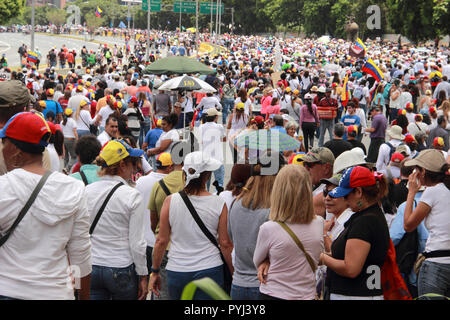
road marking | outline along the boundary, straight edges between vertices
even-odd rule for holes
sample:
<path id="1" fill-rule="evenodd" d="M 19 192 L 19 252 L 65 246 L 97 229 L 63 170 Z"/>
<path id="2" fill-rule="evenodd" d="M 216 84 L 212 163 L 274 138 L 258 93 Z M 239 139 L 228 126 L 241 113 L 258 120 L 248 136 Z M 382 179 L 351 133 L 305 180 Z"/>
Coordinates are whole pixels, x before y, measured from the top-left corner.
<path id="1" fill-rule="evenodd" d="M 11 45 L 5 42 L 1 41 L 0 40 L 0 44 L 2 48 L 5 44 L 7 48 L 5 49 L 0 49 L 0 53 L 6 52 L 7 51 L 11 49 Z"/>

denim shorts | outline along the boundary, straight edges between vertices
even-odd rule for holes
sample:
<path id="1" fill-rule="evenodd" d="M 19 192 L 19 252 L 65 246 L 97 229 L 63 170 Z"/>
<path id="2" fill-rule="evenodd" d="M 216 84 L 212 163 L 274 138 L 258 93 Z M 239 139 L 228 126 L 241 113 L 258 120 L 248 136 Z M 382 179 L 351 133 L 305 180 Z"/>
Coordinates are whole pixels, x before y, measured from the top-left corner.
<path id="1" fill-rule="evenodd" d="M 124 268 L 117 268 L 92 265 L 90 300 L 137 300 L 138 296 L 138 276 L 136 273 L 134 264 Z"/>
<path id="2" fill-rule="evenodd" d="M 167 279 L 168 289 L 171 300 L 180 300 L 183 291 L 186 285 L 192 281 L 201 279 L 207 277 L 211 278 L 214 281 L 221 287 L 223 288 L 224 282 L 223 265 L 217 267 L 191 272 L 178 272 L 166 270 L 167 274 Z M 193 300 L 212 300 L 212 298 L 201 290 L 197 289 L 195 294 Z"/>
<path id="3" fill-rule="evenodd" d="M 420 296 L 431 293 L 440 295 L 448 297 L 450 296 L 450 264 L 445 264 L 433 262 L 425 260 L 421 266 L 417 283 L 418 285 L 418 295 Z"/>

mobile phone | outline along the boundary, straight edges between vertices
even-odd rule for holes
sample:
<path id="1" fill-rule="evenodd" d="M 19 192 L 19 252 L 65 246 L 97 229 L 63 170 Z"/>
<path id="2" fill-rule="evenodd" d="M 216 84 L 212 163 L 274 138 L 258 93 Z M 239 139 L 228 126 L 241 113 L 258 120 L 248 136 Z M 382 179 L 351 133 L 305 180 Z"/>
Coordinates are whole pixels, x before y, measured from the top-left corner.
<path id="1" fill-rule="evenodd" d="M 417 168 L 416 167 L 413 171 L 413 173 L 418 173 L 419 175 L 419 172 Z M 419 185 L 420 185 L 420 181 L 417 177 L 416 179 L 416 184 Z"/>

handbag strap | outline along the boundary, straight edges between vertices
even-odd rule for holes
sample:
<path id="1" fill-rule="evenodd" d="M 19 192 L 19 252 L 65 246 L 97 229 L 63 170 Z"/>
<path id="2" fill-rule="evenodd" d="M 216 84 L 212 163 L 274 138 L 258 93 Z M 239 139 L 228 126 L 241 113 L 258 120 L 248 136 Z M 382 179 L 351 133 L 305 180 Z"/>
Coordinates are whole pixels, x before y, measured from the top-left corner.
<path id="1" fill-rule="evenodd" d="M 46 171 L 40 180 L 30 196 L 30 197 L 18 215 L 16 219 L 10 228 L 6 233 L 0 240 L 0 247 L 7 241 L 14 230 L 24 217 L 37 197 L 42 188 L 45 184 L 49 177 L 52 173 L 51 171 Z"/>
<path id="2" fill-rule="evenodd" d="M 84 172 L 80 169 L 79 173 L 81 177 L 83 182 L 84 182 L 85 186 L 87 186 L 89 184 L 86 176 Z"/>
<path id="3" fill-rule="evenodd" d="M 276 222 L 289 234 L 294 241 L 304 254 L 307 260 L 310 265 L 313 272 L 315 273 L 316 269 L 316 266 L 313 260 L 309 254 L 306 251 L 302 243 L 301 242 L 295 234 L 284 222 L 278 222 L 280 221 Z"/>
<path id="4" fill-rule="evenodd" d="M 91 236 L 93 232 L 104 210 L 107 204 L 114 193 L 120 186 L 124 185 L 124 183 L 122 182 L 120 182 L 112 188 L 112 189 L 107 196 L 101 207 L 98 212 L 93 222 L 89 231 L 89 232 Z"/>
<path id="5" fill-rule="evenodd" d="M 171 193 L 164 181 L 161 179 L 160 181 L 159 179 L 159 184 L 163 190 L 166 194 L 168 196 L 172 195 L 171 194 Z"/>

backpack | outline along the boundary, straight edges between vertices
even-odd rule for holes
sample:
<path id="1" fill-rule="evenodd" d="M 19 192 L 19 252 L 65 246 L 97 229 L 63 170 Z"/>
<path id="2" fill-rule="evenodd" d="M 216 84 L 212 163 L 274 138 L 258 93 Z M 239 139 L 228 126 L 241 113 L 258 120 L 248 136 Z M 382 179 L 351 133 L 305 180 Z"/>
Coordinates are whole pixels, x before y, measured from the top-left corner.
<path id="1" fill-rule="evenodd" d="M 402 145 L 405 145 L 402 143 L 398 145 L 400 146 L 395 147 L 390 143 L 389 142 L 385 142 L 386 146 L 387 144 L 390 149 L 389 160 L 390 162 L 390 158 L 391 160 L 393 154 L 395 153 L 396 149 L 397 148 Z"/>

